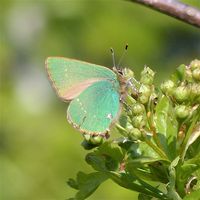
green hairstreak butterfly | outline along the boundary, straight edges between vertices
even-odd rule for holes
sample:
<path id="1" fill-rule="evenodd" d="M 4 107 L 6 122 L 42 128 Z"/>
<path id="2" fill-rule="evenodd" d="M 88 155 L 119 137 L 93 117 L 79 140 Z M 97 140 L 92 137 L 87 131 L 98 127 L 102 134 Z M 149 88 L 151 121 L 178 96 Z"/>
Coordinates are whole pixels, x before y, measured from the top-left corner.
<path id="1" fill-rule="evenodd" d="M 64 101 L 70 101 L 67 111 L 67 118 L 70 123 L 76 128 L 80 131 L 92 135 L 103 135 L 107 133 L 111 125 L 117 118 L 119 114 L 120 110 L 120 90 L 121 88 L 118 74 L 108 68 L 102 66 L 81 61 L 62 57 L 48 57 L 45 62 L 48 75 L 50 81 L 58 96 Z"/>

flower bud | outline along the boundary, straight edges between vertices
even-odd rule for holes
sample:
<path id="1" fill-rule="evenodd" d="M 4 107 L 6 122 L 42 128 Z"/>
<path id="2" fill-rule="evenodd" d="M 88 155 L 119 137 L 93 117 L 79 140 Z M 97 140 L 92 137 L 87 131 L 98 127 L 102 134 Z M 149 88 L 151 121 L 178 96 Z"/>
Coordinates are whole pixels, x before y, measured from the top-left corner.
<path id="1" fill-rule="evenodd" d="M 151 89 L 149 85 L 142 84 L 140 87 L 139 92 L 139 98 L 138 99 L 140 103 L 145 104 L 147 103 L 151 94 Z"/>
<path id="2" fill-rule="evenodd" d="M 164 82 L 161 84 L 161 89 L 164 94 L 172 94 L 173 90 L 175 86 L 174 82 L 172 80 L 168 80 Z"/>
<path id="3" fill-rule="evenodd" d="M 83 149 L 89 150 L 94 148 L 102 144 L 103 140 L 103 137 L 98 135 L 96 136 L 91 135 L 87 134 L 85 134 L 84 137 L 84 139 L 82 143 L 80 144 L 85 148 Z"/>
<path id="4" fill-rule="evenodd" d="M 143 105 L 139 103 L 135 103 L 132 107 L 132 111 L 133 115 L 138 115 L 143 113 L 144 111 L 144 106 Z"/>
<path id="5" fill-rule="evenodd" d="M 180 86 L 176 88 L 174 92 L 174 96 L 177 101 L 179 102 L 183 102 L 187 100 L 188 100 L 188 99 L 190 96 L 190 88 L 186 86 Z"/>
<path id="6" fill-rule="evenodd" d="M 187 106 L 183 105 L 179 105 L 175 107 L 175 111 L 177 118 L 183 119 L 189 116 L 190 112 L 190 110 Z"/>
<path id="7" fill-rule="evenodd" d="M 192 73 L 193 78 L 197 81 L 200 81 L 200 67 L 195 69 L 194 69 Z"/>
<path id="8" fill-rule="evenodd" d="M 149 96 L 143 95 L 141 95 L 138 99 L 140 103 L 145 104 L 147 104 L 149 100 Z"/>
<path id="9" fill-rule="evenodd" d="M 142 139 L 142 135 L 141 131 L 137 128 L 133 128 L 130 133 L 130 137 L 136 139 L 140 139 L 141 140 Z"/>
<path id="10" fill-rule="evenodd" d="M 103 142 L 103 138 L 104 137 L 100 136 L 96 135 L 98 136 L 93 136 L 90 138 L 90 142 L 94 145 L 99 145 Z"/>
<path id="11" fill-rule="evenodd" d="M 142 115 L 136 115 L 138 116 L 134 116 L 132 119 L 133 126 L 136 128 L 140 128 L 144 126 L 146 122 L 145 123 L 144 116 Z"/>
<path id="12" fill-rule="evenodd" d="M 144 84 L 151 85 L 153 83 L 155 72 L 148 67 L 145 67 L 143 71 L 141 73 L 141 77 L 140 82 Z"/>
<path id="13" fill-rule="evenodd" d="M 190 68 L 188 67 L 186 67 L 185 74 L 185 79 L 189 82 L 193 82 L 192 72 Z"/>
<path id="14" fill-rule="evenodd" d="M 199 60 L 196 59 L 192 61 L 189 66 L 192 70 L 194 70 L 198 68 L 200 68 L 200 60 Z"/>
<path id="15" fill-rule="evenodd" d="M 195 98 L 196 97 L 200 97 L 200 84 L 198 83 L 193 83 L 193 85 L 192 83 L 190 87 L 191 89 L 191 96 Z"/>

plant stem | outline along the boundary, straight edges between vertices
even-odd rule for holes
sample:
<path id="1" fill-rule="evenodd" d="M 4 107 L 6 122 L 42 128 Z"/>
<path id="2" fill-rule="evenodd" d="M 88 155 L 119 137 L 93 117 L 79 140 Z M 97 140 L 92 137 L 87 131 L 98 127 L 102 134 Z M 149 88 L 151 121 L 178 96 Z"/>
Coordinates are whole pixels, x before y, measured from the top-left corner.
<path id="1" fill-rule="evenodd" d="M 146 139 L 145 138 L 145 142 L 159 155 L 164 159 L 168 161 L 168 159 L 164 152 L 158 147 L 151 142 L 150 140 Z"/>
<path id="2" fill-rule="evenodd" d="M 173 0 L 128 0 L 132 2 L 141 4 L 151 8 L 160 12 L 166 14 L 170 16 L 178 19 L 184 22 L 200 28 L 200 10 L 199 10 L 196 8 L 180 2 L 181 1 Z"/>

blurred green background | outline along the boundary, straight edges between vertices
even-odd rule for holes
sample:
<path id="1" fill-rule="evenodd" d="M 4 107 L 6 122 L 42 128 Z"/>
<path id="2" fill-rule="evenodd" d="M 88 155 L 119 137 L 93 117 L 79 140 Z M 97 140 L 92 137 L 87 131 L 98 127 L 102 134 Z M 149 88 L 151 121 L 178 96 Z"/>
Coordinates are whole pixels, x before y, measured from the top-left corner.
<path id="1" fill-rule="evenodd" d="M 200 29 L 196 28 L 144 7 L 126 1 L 114 0 L 38 0 L 34 1 L 18 0 L 3 0 L 0 7 L 0 69 L 1 79 L 0 84 L 1 88 L 0 101 L 1 112 L 0 131 L 0 199 L 5 200 L 59 200 L 72 197 L 75 191 L 66 185 L 66 180 L 71 177 L 75 177 L 77 171 L 91 172 L 91 168 L 85 163 L 84 158 L 87 152 L 80 146 L 83 138 L 80 133 L 74 130 L 66 121 L 66 112 L 67 104 L 62 102 L 57 98 L 48 81 L 44 66 L 45 58 L 49 56 L 64 56 L 112 67 L 112 62 L 110 50 L 111 45 L 115 50 L 117 59 L 121 56 L 125 43 L 129 44 L 128 53 L 123 61 L 122 65 L 133 69 L 137 76 L 145 64 L 157 72 L 156 83 L 160 83 L 164 78 L 165 80 L 175 67 L 182 63 L 188 64 L 193 58 L 200 58 Z M 119 187 L 108 180 L 88 199 L 93 200 L 103 199 L 107 200 L 122 199 L 136 199 L 137 194 Z M 200 8 L 200 0 L 187 0 L 186 2 Z"/>

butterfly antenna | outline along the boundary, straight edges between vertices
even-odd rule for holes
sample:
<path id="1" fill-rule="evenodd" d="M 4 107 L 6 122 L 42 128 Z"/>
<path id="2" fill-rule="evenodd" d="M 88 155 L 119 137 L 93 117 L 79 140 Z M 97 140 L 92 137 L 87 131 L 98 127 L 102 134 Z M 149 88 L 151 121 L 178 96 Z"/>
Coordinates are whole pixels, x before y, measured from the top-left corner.
<path id="1" fill-rule="evenodd" d="M 117 65 L 117 68 L 119 68 L 119 66 L 121 63 L 124 57 L 127 52 L 128 46 L 128 45 L 127 43 L 124 49 L 123 53 Z"/>
<path id="2" fill-rule="evenodd" d="M 112 57 L 113 62 L 113 66 L 115 69 L 116 65 L 115 62 L 115 58 L 114 49 L 111 47 L 110 49 Z"/>

